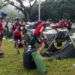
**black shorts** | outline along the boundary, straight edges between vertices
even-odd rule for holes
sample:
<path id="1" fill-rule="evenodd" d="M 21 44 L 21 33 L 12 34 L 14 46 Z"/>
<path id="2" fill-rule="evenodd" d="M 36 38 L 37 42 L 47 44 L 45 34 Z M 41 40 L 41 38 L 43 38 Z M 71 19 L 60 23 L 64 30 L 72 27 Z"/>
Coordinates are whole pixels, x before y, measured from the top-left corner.
<path id="1" fill-rule="evenodd" d="M 21 43 L 22 39 L 22 37 L 20 36 L 14 36 L 14 39 L 15 43 Z"/>
<path id="2" fill-rule="evenodd" d="M 3 38 L 3 34 L 4 33 L 0 32 L 0 40 L 4 39 Z"/>

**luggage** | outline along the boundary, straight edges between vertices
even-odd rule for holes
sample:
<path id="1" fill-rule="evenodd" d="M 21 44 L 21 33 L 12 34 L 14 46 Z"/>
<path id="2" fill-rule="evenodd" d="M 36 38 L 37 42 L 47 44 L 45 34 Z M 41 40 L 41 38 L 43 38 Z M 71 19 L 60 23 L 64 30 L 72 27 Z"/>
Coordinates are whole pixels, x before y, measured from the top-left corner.
<path id="1" fill-rule="evenodd" d="M 32 54 L 33 50 L 29 49 L 29 47 L 28 47 L 26 52 L 23 53 L 23 66 L 29 69 L 35 69 L 36 67 L 36 66 L 31 54 Z"/>

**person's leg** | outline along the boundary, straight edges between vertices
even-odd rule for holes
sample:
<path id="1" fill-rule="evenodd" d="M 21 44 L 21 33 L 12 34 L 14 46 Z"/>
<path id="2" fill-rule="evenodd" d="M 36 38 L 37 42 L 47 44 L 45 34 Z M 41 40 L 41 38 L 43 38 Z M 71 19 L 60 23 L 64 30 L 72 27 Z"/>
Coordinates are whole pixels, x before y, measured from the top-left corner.
<path id="1" fill-rule="evenodd" d="M 2 51 L 3 50 L 2 45 L 3 37 L 3 33 L 0 33 L 0 50 Z"/>
<path id="2" fill-rule="evenodd" d="M 2 44 L 2 38 L 0 38 L 0 56 L 1 58 L 4 54 Z"/>
<path id="3" fill-rule="evenodd" d="M 14 41 L 15 41 L 14 45 L 15 43 L 14 47 L 16 48 L 17 54 L 21 53 L 19 52 L 18 41 L 18 37 L 14 36 Z"/>
<path id="4" fill-rule="evenodd" d="M 0 37 L 0 50 L 2 50 L 2 39 Z"/>
<path id="5" fill-rule="evenodd" d="M 16 47 L 15 47 L 17 51 L 17 54 L 20 54 L 19 50 L 18 41 L 17 39 L 15 42 Z"/>

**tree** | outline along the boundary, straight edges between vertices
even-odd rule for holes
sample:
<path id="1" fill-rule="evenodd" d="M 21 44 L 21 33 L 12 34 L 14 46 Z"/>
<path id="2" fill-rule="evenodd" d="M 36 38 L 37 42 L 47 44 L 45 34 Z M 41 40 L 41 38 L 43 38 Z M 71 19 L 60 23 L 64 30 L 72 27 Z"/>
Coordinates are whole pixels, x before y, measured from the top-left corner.
<path id="1" fill-rule="evenodd" d="M 45 20 L 49 18 L 53 18 L 51 19 L 56 20 L 63 18 L 73 19 L 71 20 L 75 19 L 75 0 L 46 0 L 46 1 L 42 3 L 42 6 L 41 11 L 42 15 L 41 15 L 43 20 L 44 18 Z"/>
<path id="2" fill-rule="evenodd" d="M 0 0 L 0 9 L 1 9 L 7 5 L 9 4 L 7 3 L 2 0 Z"/>
<path id="3" fill-rule="evenodd" d="M 10 4 L 16 8 L 18 10 L 22 12 L 26 20 L 29 20 L 30 18 L 31 10 L 34 5 L 37 1 L 38 0 L 12 0 L 14 1 L 8 0 L 6 0 L 4 1 Z M 29 6 L 28 7 L 23 4 L 26 2 L 28 2 Z M 14 4 L 17 3 L 19 5 Z"/>

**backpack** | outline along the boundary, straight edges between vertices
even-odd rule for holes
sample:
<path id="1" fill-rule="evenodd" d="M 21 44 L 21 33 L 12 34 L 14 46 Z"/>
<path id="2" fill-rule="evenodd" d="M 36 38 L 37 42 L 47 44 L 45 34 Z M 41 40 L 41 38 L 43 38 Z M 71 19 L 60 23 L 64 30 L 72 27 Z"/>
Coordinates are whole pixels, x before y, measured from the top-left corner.
<path id="1" fill-rule="evenodd" d="M 30 51 L 29 48 L 27 48 L 26 53 L 24 50 L 23 57 L 23 66 L 29 69 L 35 69 L 36 67 L 36 66 L 31 54 L 32 54 L 33 50 L 31 49 Z"/>

